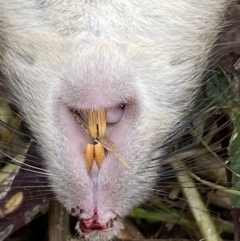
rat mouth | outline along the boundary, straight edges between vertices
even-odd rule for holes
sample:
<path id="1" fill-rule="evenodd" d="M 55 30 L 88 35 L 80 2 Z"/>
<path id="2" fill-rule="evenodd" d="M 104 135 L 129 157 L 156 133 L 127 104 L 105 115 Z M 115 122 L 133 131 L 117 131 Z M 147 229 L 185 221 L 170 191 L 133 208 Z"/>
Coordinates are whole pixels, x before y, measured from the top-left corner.
<path id="1" fill-rule="evenodd" d="M 107 115 L 108 109 L 102 109 L 98 110 L 93 110 L 81 111 L 71 110 L 74 116 L 78 123 L 82 126 L 92 139 L 92 143 L 87 143 L 85 154 L 85 159 L 88 171 L 91 171 L 94 161 L 100 170 L 100 168 L 108 152 L 112 152 L 122 163 L 126 168 L 130 169 L 130 165 L 128 163 L 125 159 L 117 149 L 115 145 L 111 141 L 106 138 L 106 132 L 108 124 L 107 119 Z M 120 108 L 124 109 L 124 105 L 120 106 L 114 108 Z"/>
<path id="2" fill-rule="evenodd" d="M 80 220 L 77 225 L 78 225 L 78 227 L 81 231 L 81 232 L 85 234 L 90 233 L 96 231 L 108 232 L 114 229 L 114 221 L 116 218 L 114 219 L 110 219 L 108 222 L 104 223 L 99 221 L 95 219 L 80 219 Z"/>

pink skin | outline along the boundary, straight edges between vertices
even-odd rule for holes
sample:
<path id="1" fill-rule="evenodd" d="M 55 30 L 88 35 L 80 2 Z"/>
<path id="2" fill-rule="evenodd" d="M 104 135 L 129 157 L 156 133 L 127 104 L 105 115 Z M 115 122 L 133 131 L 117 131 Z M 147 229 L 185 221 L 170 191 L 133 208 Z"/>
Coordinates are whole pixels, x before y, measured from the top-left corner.
<path id="1" fill-rule="evenodd" d="M 97 211 L 95 210 L 93 215 L 89 218 L 85 218 L 84 210 L 78 206 L 74 207 L 71 207 L 70 214 L 74 216 L 77 216 L 79 220 L 80 220 L 78 225 L 82 232 L 84 233 L 88 233 L 92 231 L 96 231 L 96 230 L 105 232 L 109 231 L 114 228 L 113 227 L 114 223 L 113 220 L 117 219 L 117 214 L 110 210 L 104 213 L 104 220 L 108 220 L 106 221 L 102 221 L 102 220 L 99 216 Z M 107 123 L 107 124 L 111 124 L 113 125 L 119 122 L 122 118 L 124 114 L 124 105 L 117 105 L 119 106 L 112 107 L 107 109 L 106 119 Z M 93 184 L 93 191 L 94 189 L 93 195 L 94 203 L 97 203 L 97 189 L 98 183 L 97 185 L 100 169 L 96 166 L 98 165 L 94 165 L 89 173 L 89 175 L 90 179 Z"/>

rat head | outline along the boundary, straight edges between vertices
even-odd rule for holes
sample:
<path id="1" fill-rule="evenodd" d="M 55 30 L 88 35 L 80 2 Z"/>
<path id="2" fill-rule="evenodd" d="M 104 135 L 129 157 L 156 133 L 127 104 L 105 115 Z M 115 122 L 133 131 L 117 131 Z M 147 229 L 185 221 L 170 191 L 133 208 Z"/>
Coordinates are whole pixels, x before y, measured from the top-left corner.
<path id="1" fill-rule="evenodd" d="M 144 201 L 150 194 L 161 167 L 160 157 L 164 154 L 164 149 L 160 148 L 175 129 L 177 125 L 188 113 L 200 85 L 200 80 L 205 70 L 210 51 L 210 46 L 214 43 L 221 13 L 225 8 L 224 1 L 211 1 L 206 9 L 206 1 L 183 1 L 182 5 L 166 1 L 150 1 L 144 2 L 124 0 L 112 3 L 108 1 L 64 1 L 60 0 L 28 1 L 0 0 L 0 71 L 3 76 L 3 83 L 8 91 L 11 101 L 15 102 L 38 142 L 54 193 L 71 214 L 78 217 L 77 229 L 88 238 L 110 238 L 122 228 L 121 221 L 133 207 Z M 176 15 L 179 22 L 172 21 Z M 214 5 L 218 2 L 219 9 Z"/>

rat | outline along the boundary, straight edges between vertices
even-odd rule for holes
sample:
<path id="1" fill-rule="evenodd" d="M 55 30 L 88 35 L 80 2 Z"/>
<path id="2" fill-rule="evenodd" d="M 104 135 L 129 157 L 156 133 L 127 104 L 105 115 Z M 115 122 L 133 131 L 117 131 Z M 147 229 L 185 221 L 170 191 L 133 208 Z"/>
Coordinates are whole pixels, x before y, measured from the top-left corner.
<path id="1" fill-rule="evenodd" d="M 225 14 L 234 1 L 224 0 L 183 0 L 179 1 L 155 0 L 142 1 L 134 0 L 109 1 L 105 0 L 27 0 L 0 0 L 0 63 L 1 83 L 10 101 L 15 104 L 37 141 L 49 182 L 57 200 L 63 204 L 70 214 L 79 218 L 76 228 L 80 234 L 90 240 L 112 239 L 123 227 L 123 219 L 134 207 L 142 203 L 151 195 L 153 186 L 161 173 L 162 158 L 166 152 L 164 145 L 172 133 L 177 133 L 181 128 L 181 123 L 193 109 L 195 100 L 202 86 L 202 79 L 205 74 L 212 55 L 212 50 L 225 23 Z"/>

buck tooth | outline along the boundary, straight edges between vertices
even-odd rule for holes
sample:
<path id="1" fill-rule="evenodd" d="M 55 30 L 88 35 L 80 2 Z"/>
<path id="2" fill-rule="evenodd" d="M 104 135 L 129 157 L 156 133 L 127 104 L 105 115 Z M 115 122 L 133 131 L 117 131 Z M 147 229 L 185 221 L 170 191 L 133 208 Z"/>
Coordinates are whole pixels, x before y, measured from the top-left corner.
<path id="1" fill-rule="evenodd" d="M 104 136 L 106 132 L 106 110 L 102 109 L 99 111 L 98 112 L 97 117 L 98 117 L 97 121 L 98 125 L 98 133 L 99 137 L 104 137 Z"/>
<path id="2" fill-rule="evenodd" d="M 90 171 L 92 167 L 94 159 L 94 145 L 91 144 L 87 144 L 86 153 L 86 158 L 85 158 L 86 160 L 88 171 Z"/>
<path id="3" fill-rule="evenodd" d="M 94 147 L 95 153 L 95 160 L 99 168 L 100 168 L 102 163 L 105 158 L 105 151 L 103 145 L 101 143 L 97 143 L 97 145 L 96 143 Z"/>
<path id="4" fill-rule="evenodd" d="M 94 139 L 98 138 L 97 137 L 97 123 L 96 112 L 92 110 L 89 110 L 88 113 L 89 129 L 90 136 Z"/>

